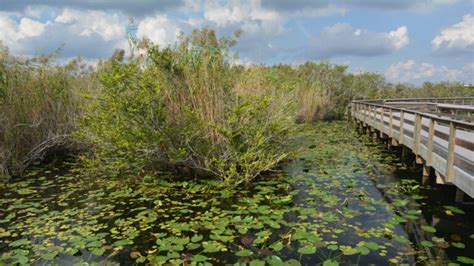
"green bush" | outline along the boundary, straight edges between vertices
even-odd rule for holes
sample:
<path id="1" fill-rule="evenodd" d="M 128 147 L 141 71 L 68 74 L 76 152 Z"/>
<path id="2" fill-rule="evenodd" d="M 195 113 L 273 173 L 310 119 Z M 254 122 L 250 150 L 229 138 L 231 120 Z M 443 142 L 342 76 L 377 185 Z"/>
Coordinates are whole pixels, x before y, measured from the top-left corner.
<path id="1" fill-rule="evenodd" d="M 104 65 L 99 71 L 103 89 L 83 123 L 78 135 L 92 145 L 93 157 L 84 156 L 84 161 L 94 169 L 102 168 L 109 174 L 135 173 L 163 167 L 177 169 L 183 172 L 190 170 L 197 175 L 211 175 L 233 184 L 249 182 L 262 172 L 272 168 L 291 153 L 290 138 L 293 127 L 292 118 L 288 108 L 282 105 L 278 112 L 274 107 L 271 96 L 237 95 L 232 78 L 233 71 L 229 63 L 228 47 L 234 43 L 233 39 L 217 39 L 214 32 L 207 29 L 194 31 L 192 35 L 182 38 L 176 48 L 160 48 L 147 43 L 147 56 L 143 61 L 133 58 L 127 61 L 115 57 Z"/>
<path id="2" fill-rule="evenodd" d="M 70 134 L 75 128 L 76 122 L 82 112 L 83 100 L 82 93 L 93 87 L 94 80 L 88 70 L 81 67 L 80 61 L 74 60 L 68 64 L 61 66 L 53 65 L 54 55 L 25 59 L 13 56 L 9 53 L 8 49 L 0 45 L 0 178 L 9 178 L 14 175 L 19 175 L 33 162 L 59 150 L 69 149 L 77 147 Z"/>

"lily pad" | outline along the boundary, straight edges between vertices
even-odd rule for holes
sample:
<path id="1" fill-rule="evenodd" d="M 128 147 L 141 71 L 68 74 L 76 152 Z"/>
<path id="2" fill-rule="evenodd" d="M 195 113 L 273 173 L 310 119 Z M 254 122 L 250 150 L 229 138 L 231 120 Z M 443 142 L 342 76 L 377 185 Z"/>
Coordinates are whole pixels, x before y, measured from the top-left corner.
<path id="1" fill-rule="evenodd" d="M 434 233 L 436 232 L 436 229 L 434 227 L 426 225 L 422 225 L 421 228 L 423 230 L 427 232 Z"/>
<path id="2" fill-rule="evenodd" d="M 300 247 L 298 250 L 298 253 L 303 254 L 314 254 L 316 251 L 316 247 L 311 245 L 307 245 L 307 246 Z"/>
<path id="3" fill-rule="evenodd" d="M 332 259 L 327 259 L 329 260 L 325 260 L 323 263 L 323 266 L 338 266 L 339 264 L 340 263 Z"/>

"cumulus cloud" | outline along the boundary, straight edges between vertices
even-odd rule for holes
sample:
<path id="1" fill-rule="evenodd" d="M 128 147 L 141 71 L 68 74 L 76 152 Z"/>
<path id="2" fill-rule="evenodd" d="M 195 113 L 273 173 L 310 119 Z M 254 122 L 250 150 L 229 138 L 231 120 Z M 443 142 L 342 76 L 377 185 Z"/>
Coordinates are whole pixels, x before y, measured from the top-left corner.
<path id="1" fill-rule="evenodd" d="M 286 18 L 276 12 L 263 9 L 260 0 L 241 0 L 223 1 L 209 0 L 202 4 L 203 20 L 200 25 L 210 25 L 215 27 L 222 36 L 230 36 L 235 30 L 242 30 L 243 34 L 240 39 L 236 48 L 242 61 L 247 61 L 262 62 L 274 57 L 277 52 L 279 47 L 274 46 L 272 43 L 285 33 L 284 24 Z"/>
<path id="2" fill-rule="evenodd" d="M 0 39 L 8 46 L 13 46 L 20 40 L 30 37 L 41 35 L 44 31 L 48 23 L 42 23 L 25 17 L 21 18 L 18 22 L 12 17 L 7 13 L 0 13 Z"/>
<path id="3" fill-rule="evenodd" d="M 402 26 L 390 32 L 372 32 L 365 29 L 358 29 L 347 23 L 339 23 L 332 26 L 323 28 L 319 37 L 313 38 L 303 54 L 305 56 L 310 56 L 318 58 L 327 58 L 341 56 L 373 56 L 389 54 L 399 50 L 409 44 L 408 27 Z"/>
<path id="4" fill-rule="evenodd" d="M 225 2 L 215 0 L 211 0 L 204 3 L 204 17 L 208 20 L 214 22 L 219 26 L 224 26 L 228 24 L 237 23 L 250 20 L 276 20 L 280 19 L 280 15 L 276 12 L 263 9 L 261 6 L 260 0 L 236 0 Z"/>
<path id="5" fill-rule="evenodd" d="M 62 50 L 60 54 L 61 60 L 76 56 L 81 56 L 88 60 L 94 60 L 110 56 L 116 48 L 126 49 L 128 45 L 125 32 L 129 17 L 120 12 L 109 12 L 98 10 L 89 10 L 69 8 L 64 8 L 45 22 L 41 22 L 32 16 L 28 17 L 20 15 L 15 12 L 0 12 L 0 40 L 9 47 L 12 52 L 29 56 L 51 52 L 62 46 Z M 156 43 L 162 45 L 168 45 L 175 42 L 177 34 L 182 27 L 176 22 L 163 15 L 157 15 L 146 17 L 138 21 L 138 29 L 137 34 L 140 38 L 146 36 Z M 28 14 L 40 14 L 44 12 L 42 8 L 28 9 Z"/>
<path id="6" fill-rule="evenodd" d="M 160 45 L 165 46 L 175 43 L 178 35 L 181 31 L 181 27 L 164 15 L 155 15 L 157 16 L 147 17 L 140 22 L 138 27 L 137 36 L 140 38 L 146 37 L 156 44 Z"/>
<path id="7" fill-rule="evenodd" d="M 428 80 L 437 81 L 457 81 L 474 84 L 474 77 L 472 74 L 474 70 L 474 63 L 470 63 L 460 68 L 449 68 L 445 66 L 438 66 L 427 63 L 418 63 L 414 60 L 409 60 L 403 61 L 390 65 L 384 75 L 391 81 L 396 82 L 420 82 Z"/>
<path id="8" fill-rule="evenodd" d="M 127 20 L 118 14 L 94 10 L 79 10 L 66 8 L 56 16 L 45 22 L 26 17 L 19 18 L 13 13 L 4 12 L 0 14 L 0 39 L 15 53 L 23 54 L 28 56 L 51 52 L 64 45 L 60 57 L 71 57 L 79 55 L 88 58 L 96 58 L 109 56 L 115 48 L 125 47 L 126 43 L 124 36 L 125 24 Z"/>
<path id="9" fill-rule="evenodd" d="M 75 32 L 79 33 L 79 36 L 87 37 L 96 34 L 106 41 L 109 41 L 114 39 L 123 38 L 125 25 L 127 20 L 122 16 L 116 13 L 107 13 L 103 11 L 89 10 L 88 11 L 66 8 L 60 15 L 56 17 L 54 21 L 66 27 Z"/>
<path id="10" fill-rule="evenodd" d="M 438 53 L 443 54 L 452 54 L 456 55 L 461 54 L 468 54 L 474 52 L 474 17 L 470 13 L 464 16 L 462 21 L 447 28 L 442 31 L 440 35 L 436 36 L 431 42 L 434 50 Z"/>

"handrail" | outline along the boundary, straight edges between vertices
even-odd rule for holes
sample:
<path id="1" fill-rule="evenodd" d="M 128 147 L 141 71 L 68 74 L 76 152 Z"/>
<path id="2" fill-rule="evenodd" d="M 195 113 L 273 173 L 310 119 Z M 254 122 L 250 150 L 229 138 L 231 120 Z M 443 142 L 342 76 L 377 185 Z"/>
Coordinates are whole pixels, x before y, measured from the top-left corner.
<path id="1" fill-rule="evenodd" d="M 434 110 L 422 109 L 415 110 L 413 105 L 405 102 L 399 106 L 394 102 L 372 101 L 351 101 L 351 115 L 358 125 L 368 133 L 373 133 L 374 137 L 379 136 L 383 139 L 388 139 L 390 144 L 396 146 L 402 145 L 403 149 L 411 149 L 416 156 L 416 162 L 423 164 L 423 182 L 425 183 L 429 174 L 429 166 L 435 170 L 437 183 L 456 185 L 458 189 L 456 199 L 462 199 L 462 193 L 466 193 L 474 198 L 474 181 L 472 154 L 474 147 L 474 122 L 459 120 L 439 111 L 444 107 L 451 108 L 451 104 L 436 104 L 432 103 L 428 106 L 439 106 L 436 113 L 430 113 Z M 471 111 L 471 107 L 461 107 Z"/>
<path id="2" fill-rule="evenodd" d="M 358 104 L 365 104 L 371 106 L 382 108 L 395 110 L 416 115 L 417 114 L 422 116 L 427 117 L 442 123 L 446 124 L 453 123 L 454 125 L 469 129 L 470 130 L 474 130 L 474 123 L 467 122 L 453 119 L 444 117 L 441 117 L 424 112 L 409 109 L 405 108 L 394 107 L 385 105 L 371 103 L 367 102 L 359 101 L 352 101 Z"/>
<path id="3" fill-rule="evenodd" d="M 376 99 L 358 99 L 352 101 L 354 102 L 374 102 L 378 101 L 385 102 L 390 101 L 394 102 L 399 101 L 409 101 L 438 100 L 474 100 L 474 96 L 470 96 L 466 97 L 435 97 L 415 98 L 400 98 L 386 99 L 382 98 Z"/>

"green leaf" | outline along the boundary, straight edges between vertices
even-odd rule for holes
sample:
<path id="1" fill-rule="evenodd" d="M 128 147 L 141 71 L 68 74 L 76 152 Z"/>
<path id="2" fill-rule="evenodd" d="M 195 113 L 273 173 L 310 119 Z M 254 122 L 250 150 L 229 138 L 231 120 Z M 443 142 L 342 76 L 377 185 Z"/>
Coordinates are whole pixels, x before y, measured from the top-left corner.
<path id="1" fill-rule="evenodd" d="M 422 225 L 421 228 L 423 230 L 427 232 L 434 233 L 436 232 L 436 229 L 434 227 L 426 225 Z"/>
<path id="2" fill-rule="evenodd" d="M 366 247 L 372 250 L 377 250 L 379 249 L 379 245 L 375 242 L 371 242 L 373 241 L 369 242 L 368 242 L 364 244 Z"/>
<path id="3" fill-rule="evenodd" d="M 394 238 L 397 242 L 404 244 L 407 244 L 411 242 L 406 238 L 407 237 L 402 236 L 395 235 Z"/>
<path id="4" fill-rule="evenodd" d="M 176 259 L 181 257 L 179 253 L 174 251 L 169 251 L 167 254 L 168 259 Z"/>
<path id="5" fill-rule="evenodd" d="M 137 264 L 138 263 L 143 263 L 148 259 L 144 256 L 142 256 L 136 259 Z"/>
<path id="6" fill-rule="evenodd" d="M 198 255 L 194 255 L 191 257 L 191 261 L 196 262 L 203 262 L 208 260 L 209 258 L 205 256 L 197 254 Z"/>
<path id="7" fill-rule="evenodd" d="M 155 256 L 152 258 L 152 262 L 155 263 L 160 264 L 164 264 L 168 259 L 169 258 L 165 256 L 161 256 L 161 255 L 159 256 Z"/>
<path id="8" fill-rule="evenodd" d="M 421 241 L 421 245 L 424 247 L 430 248 L 434 246 L 433 245 L 432 242 L 424 240 L 425 241 Z"/>
<path id="9" fill-rule="evenodd" d="M 120 247 L 128 245 L 133 244 L 133 241 L 132 240 L 124 239 L 123 240 L 119 240 L 114 242 L 112 246 L 115 247 Z"/>
<path id="10" fill-rule="evenodd" d="M 265 264 L 265 262 L 261 260 L 257 260 L 259 259 L 255 260 L 252 260 L 249 264 L 249 266 L 264 266 Z"/>
<path id="11" fill-rule="evenodd" d="M 198 243 L 190 243 L 186 245 L 186 248 L 189 250 L 193 250 L 198 248 L 202 245 Z"/>
<path id="12" fill-rule="evenodd" d="M 45 260 L 53 260 L 58 254 L 58 252 L 56 251 L 50 251 L 52 252 L 45 253 L 41 255 L 41 258 Z"/>
<path id="13" fill-rule="evenodd" d="M 283 243 L 281 241 L 277 241 L 277 242 L 272 243 L 269 247 L 276 252 L 278 252 L 282 250 L 283 248 Z"/>
<path id="14" fill-rule="evenodd" d="M 462 210 L 456 207 L 452 206 L 442 206 L 446 209 L 458 214 L 464 214 L 466 213 Z"/>
<path id="15" fill-rule="evenodd" d="M 301 266 L 301 264 L 298 260 L 292 259 L 285 261 L 284 264 L 286 266 Z"/>
<path id="16" fill-rule="evenodd" d="M 367 247 L 363 246 L 359 246 L 355 248 L 360 252 L 361 255 L 366 255 L 370 253 L 370 251 Z"/>
<path id="17" fill-rule="evenodd" d="M 301 247 L 298 249 L 298 253 L 303 254 L 314 254 L 316 251 L 316 247 L 311 245 L 306 245 L 308 246 Z"/>
<path id="18" fill-rule="evenodd" d="M 266 258 L 266 262 L 271 266 L 283 266 L 284 264 L 281 258 L 277 256 L 273 255 L 271 256 Z"/>
<path id="19" fill-rule="evenodd" d="M 240 257 L 245 257 L 252 256 L 254 253 L 252 251 L 248 250 L 242 250 L 237 252 L 234 254 Z"/>
<path id="20" fill-rule="evenodd" d="M 203 236 L 198 234 L 196 235 L 194 235 L 191 239 L 192 242 L 198 242 L 202 240 L 203 238 Z"/>
<path id="21" fill-rule="evenodd" d="M 328 245 L 327 248 L 328 249 L 332 251 L 334 251 L 338 250 L 339 247 L 336 245 Z"/>
<path id="22" fill-rule="evenodd" d="M 353 255 L 359 253 L 359 250 L 356 249 L 349 246 L 341 246 L 340 249 L 342 253 L 343 254 L 347 256 Z"/>
<path id="23" fill-rule="evenodd" d="M 220 251 L 220 246 L 212 242 L 203 242 L 202 244 L 203 248 L 204 248 L 202 252 L 207 253 L 214 253 Z"/>
<path id="24" fill-rule="evenodd" d="M 460 249 L 464 249 L 465 248 L 465 244 L 464 244 L 460 242 L 454 242 L 450 244 L 455 247 Z"/>
<path id="25" fill-rule="evenodd" d="M 325 260 L 323 263 L 323 266 L 338 266 L 339 264 L 338 262 L 332 259 L 327 259 L 329 260 Z"/>
<path id="26" fill-rule="evenodd" d="M 467 257 L 462 256 L 458 256 L 457 258 L 457 262 L 458 261 L 462 263 L 469 264 L 474 264 L 474 259 Z"/>
<path id="27" fill-rule="evenodd" d="M 10 243 L 9 246 L 14 247 L 16 247 L 28 244 L 31 242 L 27 239 L 23 238 L 24 239 L 20 239 Z"/>

